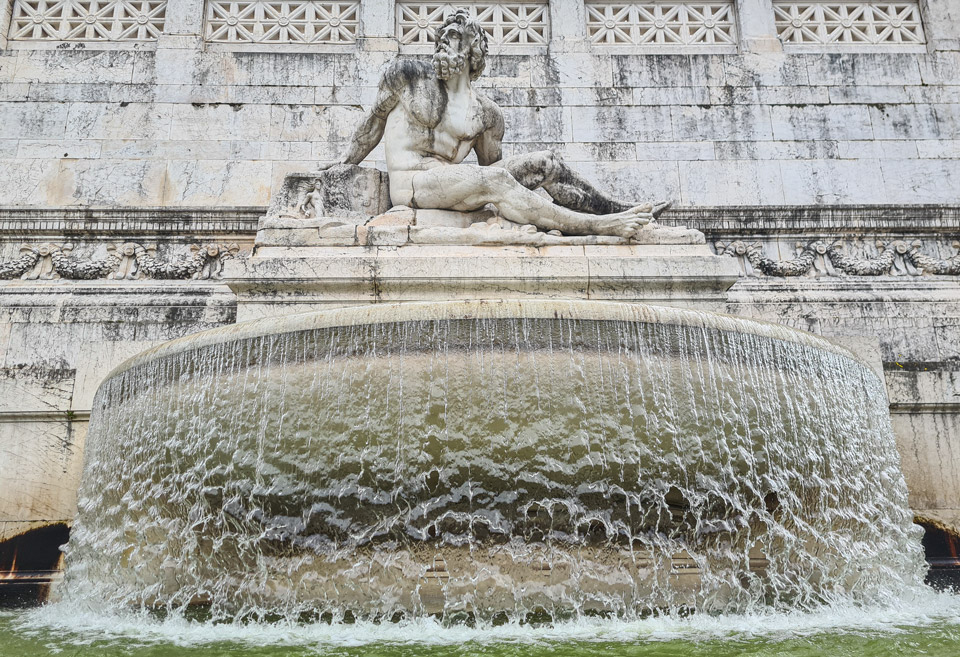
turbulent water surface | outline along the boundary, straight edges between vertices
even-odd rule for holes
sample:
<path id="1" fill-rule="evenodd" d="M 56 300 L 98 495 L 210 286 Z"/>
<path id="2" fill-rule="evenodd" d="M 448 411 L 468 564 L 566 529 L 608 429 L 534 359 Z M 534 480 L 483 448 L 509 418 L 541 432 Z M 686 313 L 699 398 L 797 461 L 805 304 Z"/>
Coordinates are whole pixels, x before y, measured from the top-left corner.
<path id="1" fill-rule="evenodd" d="M 600 610 L 627 621 L 655 611 L 718 613 L 807 610 L 835 603 L 877 604 L 919 589 L 924 565 L 890 426 L 882 381 L 868 367 L 824 340 L 785 328 L 703 313 L 618 304 L 525 302 L 388 307 L 286 318 L 199 334 L 136 360 L 103 383 L 94 403 L 77 519 L 67 551 L 64 600 L 105 610 L 146 607 L 177 615 L 191 603 L 204 602 L 213 620 L 326 615 L 333 619 L 392 620 L 441 614 L 448 621 L 521 622 L 531 617 L 580 618 Z"/>
<path id="2" fill-rule="evenodd" d="M 881 608 L 831 607 L 812 613 L 774 613 L 685 617 L 662 617 L 628 621 L 584 618 L 559 624 L 484 626 L 443 625 L 434 619 L 375 624 L 361 622 L 343 625 L 286 623 L 211 624 L 173 616 L 161 621 L 155 615 L 132 613 L 110 616 L 54 605 L 25 612 L 0 612 L 0 657 L 45 657 L 49 655 L 81 655 L 88 657 L 205 657 L 235 655 L 250 657 L 293 657 L 321 655 L 340 657 L 731 657 L 740 655 L 798 657 L 954 657 L 960 653 L 960 600 L 954 596 L 925 592 L 910 600 L 892 600 Z"/>

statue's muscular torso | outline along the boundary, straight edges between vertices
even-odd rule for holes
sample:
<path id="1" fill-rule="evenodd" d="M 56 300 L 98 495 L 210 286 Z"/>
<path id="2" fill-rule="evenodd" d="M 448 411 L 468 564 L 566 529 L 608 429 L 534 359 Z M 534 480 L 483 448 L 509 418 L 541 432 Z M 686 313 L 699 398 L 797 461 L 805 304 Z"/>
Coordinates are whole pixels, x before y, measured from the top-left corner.
<path id="1" fill-rule="evenodd" d="M 437 78 L 433 66 L 426 62 L 399 60 L 392 63 L 381 79 L 377 102 L 372 112 L 385 121 L 384 140 L 387 165 L 393 186 L 395 174 L 420 171 L 443 165 L 458 164 L 476 147 L 481 164 L 490 164 L 500 157 L 500 142 L 503 132 L 503 122 L 500 108 L 467 85 L 461 90 L 451 91 L 445 83 Z"/>

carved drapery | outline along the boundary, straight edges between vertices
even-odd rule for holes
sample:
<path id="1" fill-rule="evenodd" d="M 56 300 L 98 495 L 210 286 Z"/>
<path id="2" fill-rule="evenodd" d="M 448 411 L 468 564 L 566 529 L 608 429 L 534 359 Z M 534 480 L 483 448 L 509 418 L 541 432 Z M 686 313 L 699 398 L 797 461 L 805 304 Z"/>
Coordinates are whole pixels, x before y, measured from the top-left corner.
<path id="1" fill-rule="evenodd" d="M 183 258 L 164 262 L 157 259 L 155 248 L 131 242 L 108 244 L 106 258 L 80 258 L 72 255 L 73 245 L 48 243 L 36 245 L 24 245 L 21 249 L 22 256 L 8 262 L 0 262 L 0 279 L 46 280 L 58 278 L 72 280 L 94 280 L 99 279 L 114 280 L 161 279 L 175 280 L 198 279 L 204 280 L 219 278 L 222 273 L 223 262 L 239 256 L 239 247 L 235 244 L 195 244 L 190 246 L 190 254 Z"/>
<path id="2" fill-rule="evenodd" d="M 960 253 L 949 258 L 938 258 L 923 254 L 920 241 L 893 240 L 889 242 L 875 241 L 878 256 L 852 255 L 846 252 L 844 244 L 838 241 L 829 244 L 821 239 L 807 243 L 797 242 L 795 258 L 775 260 L 765 255 L 763 245 L 758 241 L 748 242 L 736 240 L 731 242 L 715 242 L 716 254 L 737 258 L 740 262 L 742 274 L 748 276 L 792 277 L 801 276 L 813 277 L 832 276 L 918 276 L 923 275 L 960 276 Z M 952 247 L 960 252 L 960 242 L 953 242 Z"/>

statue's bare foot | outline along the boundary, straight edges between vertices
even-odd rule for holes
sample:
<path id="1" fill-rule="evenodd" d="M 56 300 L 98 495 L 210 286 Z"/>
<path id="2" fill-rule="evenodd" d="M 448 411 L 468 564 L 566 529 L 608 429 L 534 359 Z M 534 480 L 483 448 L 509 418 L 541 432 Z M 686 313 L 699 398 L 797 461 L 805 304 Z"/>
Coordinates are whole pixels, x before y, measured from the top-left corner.
<path id="1" fill-rule="evenodd" d="M 646 203 L 619 213 L 596 216 L 591 226 L 595 234 L 623 237 L 628 239 L 634 237 L 641 228 L 653 220 L 653 204 Z"/>

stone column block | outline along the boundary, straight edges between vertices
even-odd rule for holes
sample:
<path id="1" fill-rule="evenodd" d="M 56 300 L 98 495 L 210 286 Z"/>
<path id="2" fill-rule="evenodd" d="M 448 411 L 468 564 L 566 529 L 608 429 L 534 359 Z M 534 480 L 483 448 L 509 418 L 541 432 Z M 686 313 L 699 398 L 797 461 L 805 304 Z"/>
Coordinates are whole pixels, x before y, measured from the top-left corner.
<path id="1" fill-rule="evenodd" d="M 960 0 L 921 0 L 920 4 L 924 29 L 930 50 L 960 51 Z"/>
<path id="2" fill-rule="evenodd" d="M 549 4 L 551 45 L 561 50 L 581 50 L 586 48 L 586 12 L 583 0 L 552 0 Z"/>
<path id="3" fill-rule="evenodd" d="M 765 53 L 782 51 L 782 45 L 777 36 L 772 0 L 736 0 L 736 6 L 739 22 L 740 41 L 742 50 L 746 52 Z"/>

